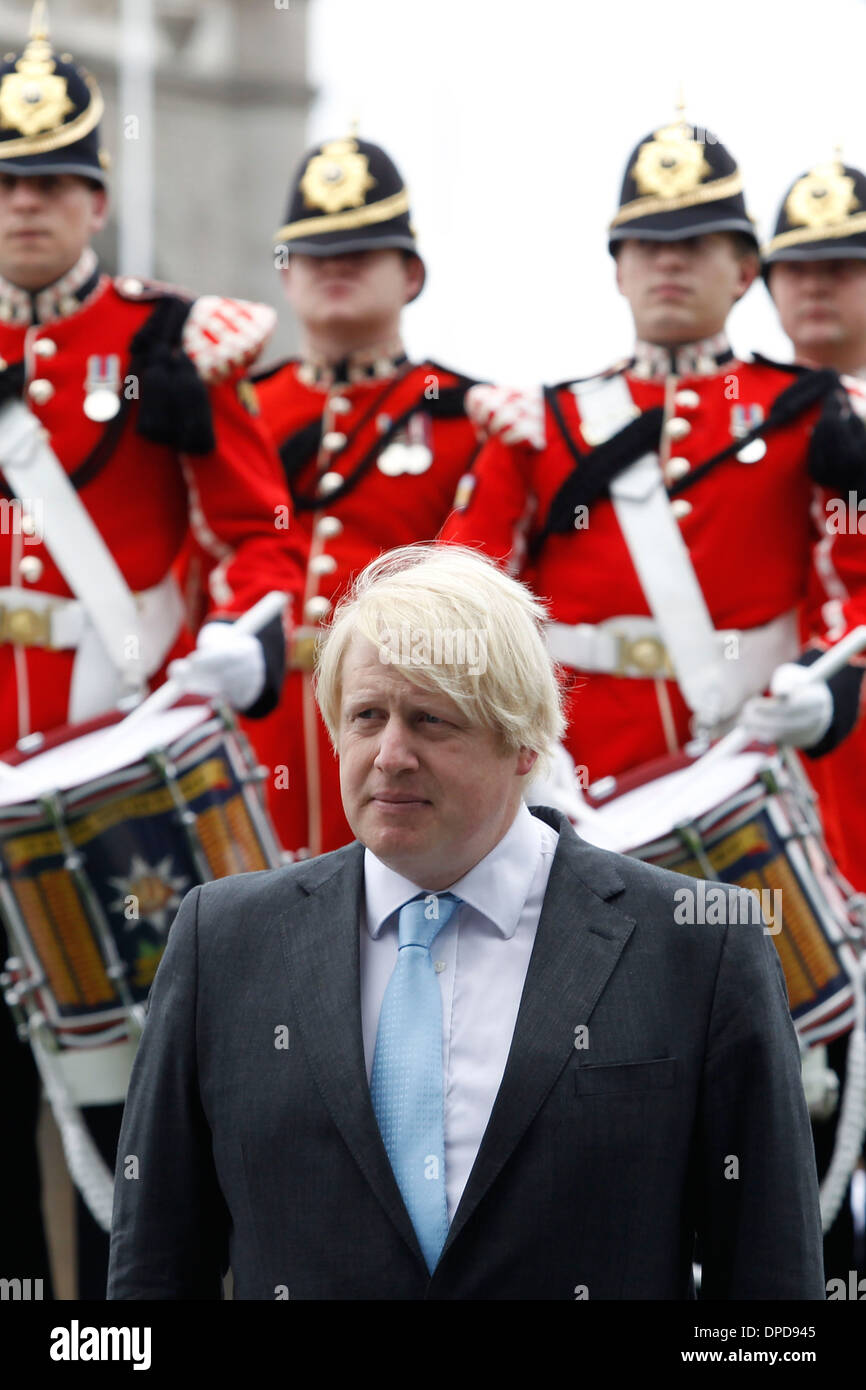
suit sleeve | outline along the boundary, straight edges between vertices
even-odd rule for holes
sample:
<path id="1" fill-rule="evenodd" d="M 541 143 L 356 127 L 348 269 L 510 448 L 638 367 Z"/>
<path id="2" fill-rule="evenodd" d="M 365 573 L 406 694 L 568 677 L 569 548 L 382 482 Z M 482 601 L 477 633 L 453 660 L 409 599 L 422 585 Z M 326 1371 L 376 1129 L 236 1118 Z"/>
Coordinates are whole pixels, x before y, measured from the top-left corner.
<path id="1" fill-rule="evenodd" d="M 228 1266 L 229 1215 L 217 1182 L 210 1134 L 199 1095 L 196 1052 L 198 911 L 199 887 L 186 896 L 170 931 L 168 944 L 154 981 L 144 1033 L 134 1063 L 118 1146 L 107 1297 L 111 1300 L 156 1300 L 221 1299 L 222 1277 Z"/>
<path id="2" fill-rule="evenodd" d="M 722 950 L 705 1054 L 698 1137 L 699 1181 L 697 1226 L 702 1267 L 701 1299 L 714 1300 L 823 1300 L 825 1296 L 822 1242 L 815 1157 L 800 1072 L 799 1051 L 789 1010 L 783 972 L 772 938 L 754 925 L 729 925 Z"/>

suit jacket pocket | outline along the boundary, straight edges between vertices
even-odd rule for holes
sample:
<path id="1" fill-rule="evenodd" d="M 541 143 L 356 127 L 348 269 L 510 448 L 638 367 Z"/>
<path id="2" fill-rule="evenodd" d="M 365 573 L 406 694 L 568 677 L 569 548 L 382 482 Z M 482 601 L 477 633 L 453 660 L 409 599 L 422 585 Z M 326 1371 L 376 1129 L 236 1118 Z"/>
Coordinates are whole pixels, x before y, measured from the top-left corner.
<path id="1" fill-rule="evenodd" d="M 591 1064 L 578 1067 L 575 1072 L 575 1094 L 581 1096 L 633 1093 L 670 1088 L 674 1085 L 676 1070 L 676 1057 L 668 1057 L 650 1060 L 604 1064 Z"/>

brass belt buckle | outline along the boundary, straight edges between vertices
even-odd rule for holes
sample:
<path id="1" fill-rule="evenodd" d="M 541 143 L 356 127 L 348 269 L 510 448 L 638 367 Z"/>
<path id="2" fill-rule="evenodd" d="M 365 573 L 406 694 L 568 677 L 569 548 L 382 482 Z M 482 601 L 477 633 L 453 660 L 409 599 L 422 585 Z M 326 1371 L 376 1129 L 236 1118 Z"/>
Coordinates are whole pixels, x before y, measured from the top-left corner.
<path id="1" fill-rule="evenodd" d="M 655 677 L 669 674 L 671 670 L 666 647 L 660 638 L 648 635 L 630 639 L 621 634 L 617 634 L 618 654 L 615 674 L 624 675 L 628 667 L 636 668 L 642 675 Z"/>
<path id="2" fill-rule="evenodd" d="M 38 611 L 25 607 L 16 608 L 0 607 L 0 642 L 6 642 L 28 647 L 37 646 L 49 648 L 51 644 L 51 608 Z"/>

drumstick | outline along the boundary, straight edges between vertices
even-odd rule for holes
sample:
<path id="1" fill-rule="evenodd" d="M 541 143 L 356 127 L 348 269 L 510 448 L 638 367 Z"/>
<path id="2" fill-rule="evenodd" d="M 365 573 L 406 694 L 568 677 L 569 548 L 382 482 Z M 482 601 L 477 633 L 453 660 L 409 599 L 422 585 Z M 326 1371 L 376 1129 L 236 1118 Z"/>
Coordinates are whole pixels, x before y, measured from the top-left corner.
<path id="1" fill-rule="evenodd" d="M 146 716 L 165 710 L 186 692 L 187 688 L 183 679 L 171 678 L 162 684 L 118 724 L 112 732 L 126 731 Z M 236 620 L 233 625 L 235 630 L 245 633 L 256 633 L 282 613 L 288 601 L 288 595 L 280 591 L 271 591 Z M 189 670 L 189 658 L 180 658 L 178 665 L 186 663 Z"/>
<path id="2" fill-rule="evenodd" d="M 811 666 L 804 668 L 808 674 L 801 684 L 805 685 L 830 678 L 854 656 L 866 649 L 866 625 L 860 625 L 826 651 Z M 693 764 L 693 768 L 702 770 L 725 757 L 739 753 L 752 739 L 752 734 L 738 723 L 705 754 Z"/>

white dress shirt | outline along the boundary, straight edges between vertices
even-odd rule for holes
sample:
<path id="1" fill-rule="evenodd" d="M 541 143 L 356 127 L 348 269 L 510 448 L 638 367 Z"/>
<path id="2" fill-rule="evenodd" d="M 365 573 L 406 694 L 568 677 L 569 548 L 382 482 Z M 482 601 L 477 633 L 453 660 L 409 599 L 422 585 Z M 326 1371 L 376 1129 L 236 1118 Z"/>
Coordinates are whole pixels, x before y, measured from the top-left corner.
<path id="1" fill-rule="evenodd" d="M 448 889 L 463 900 L 433 942 L 432 955 L 442 996 L 442 1019 L 446 1192 L 449 1222 L 453 1217 L 480 1146 L 503 1075 L 559 833 L 531 814 L 523 801 L 509 829 L 492 851 Z M 367 848 L 364 861 L 365 897 L 361 912 L 360 980 L 363 1041 L 368 1081 L 371 1075 L 381 1004 L 397 959 L 399 907 L 425 889 L 386 866 Z"/>

